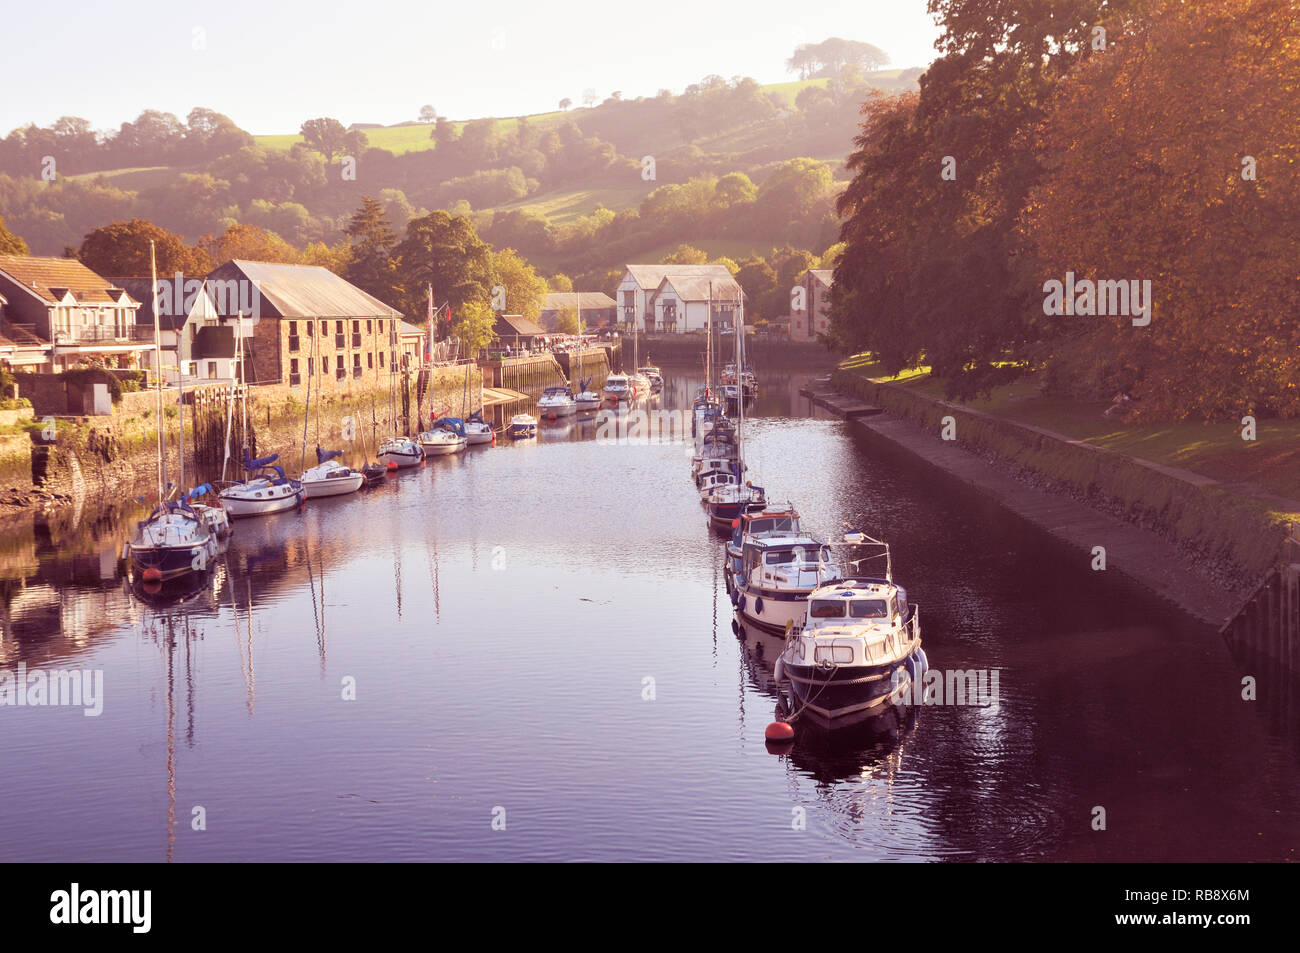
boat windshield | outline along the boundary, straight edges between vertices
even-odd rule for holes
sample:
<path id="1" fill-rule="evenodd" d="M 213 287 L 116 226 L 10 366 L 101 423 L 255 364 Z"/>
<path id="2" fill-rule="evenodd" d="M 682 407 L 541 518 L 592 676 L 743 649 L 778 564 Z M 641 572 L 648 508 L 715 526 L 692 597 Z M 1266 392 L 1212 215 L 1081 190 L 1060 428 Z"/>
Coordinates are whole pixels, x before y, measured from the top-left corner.
<path id="1" fill-rule="evenodd" d="M 753 519 L 748 522 L 747 529 L 749 533 L 755 534 L 798 530 L 797 519 L 790 517 L 781 517 L 777 518 L 769 518 Z"/>
<path id="2" fill-rule="evenodd" d="M 813 600 L 810 604 L 808 615 L 812 618 L 843 618 L 845 614 L 845 602 L 841 600 Z"/>
<path id="3" fill-rule="evenodd" d="M 816 547 L 807 548 L 799 546 L 786 549 L 769 550 L 764 552 L 764 562 L 769 565 L 788 565 L 792 564 L 815 565 L 818 560 L 818 551 Z M 829 551 L 822 547 L 824 557 L 829 558 Z"/>
<path id="4" fill-rule="evenodd" d="M 882 599 L 867 600 L 863 599 L 855 599 L 850 604 L 850 614 L 852 618 L 875 619 L 883 619 L 889 616 L 887 601 Z"/>

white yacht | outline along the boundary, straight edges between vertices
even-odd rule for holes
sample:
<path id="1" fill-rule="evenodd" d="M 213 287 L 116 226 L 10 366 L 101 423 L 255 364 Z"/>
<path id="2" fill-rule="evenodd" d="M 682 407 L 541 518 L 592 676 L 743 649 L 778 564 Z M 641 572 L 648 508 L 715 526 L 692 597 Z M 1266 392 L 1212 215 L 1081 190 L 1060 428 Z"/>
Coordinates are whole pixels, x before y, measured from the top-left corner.
<path id="1" fill-rule="evenodd" d="M 380 447 L 377 454 L 378 459 L 382 462 L 389 465 L 389 469 L 415 467 L 425 460 L 424 450 L 419 442 L 408 437 L 400 436 L 395 436 L 387 439 Z"/>
<path id="2" fill-rule="evenodd" d="M 243 481 L 231 484 L 220 491 L 219 497 L 222 505 L 232 518 L 248 517 L 266 515 L 291 509 L 301 504 L 304 498 L 302 485 L 299 481 L 286 478 L 283 468 L 275 464 L 278 454 L 251 460 L 245 447 L 243 465 L 248 477 Z"/>
<path id="3" fill-rule="evenodd" d="M 464 427 L 467 444 L 472 445 L 490 444 L 494 442 L 495 436 L 492 426 L 482 419 L 482 411 L 477 411 L 464 421 Z"/>
<path id="4" fill-rule="evenodd" d="M 544 419 L 553 419 L 575 415 L 577 408 L 576 402 L 570 387 L 566 386 L 554 386 L 546 388 L 537 405 L 538 415 Z"/>
<path id="5" fill-rule="evenodd" d="M 304 470 L 299 479 L 303 488 L 304 497 L 308 499 L 349 494 L 358 491 L 366 478 L 361 471 L 352 469 L 339 461 L 341 450 L 324 451 L 318 445 L 316 449 L 317 465 Z"/>
<path id="6" fill-rule="evenodd" d="M 419 442 L 427 456 L 448 455 L 463 451 L 469 442 L 464 424 L 460 418 L 444 417 L 435 422 L 429 431 L 419 433 Z"/>
<path id="7" fill-rule="evenodd" d="M 744 538 L 741 548 L 741 567 L 733 576 L 733 600 L 742 622 L 775 632 L 785 632 L 787 625 L 802 626 L 806 620 L 807 596 L 817 588 L 842 579 L 843 575 L 829 546 L 807 535 L 788 537 Z"/>
<path id="8" fill-rule="evenodd" d="M 613 374 L 608 376 L 602 392 L 606 402 L 614 405 L 632 401 L 636 395 L 631 379 L 625 374 Z"/>
<path id="9" fill-rule="evenodd" d="M 918 608 L 908 602 L 905 590 L 894 584 L 888 569 L 884 578 L 859 577 L 820 587 L 809 595 L 806 621 L 801 628 L 793 629 L 776 664 L 777 681 L 787 680 L 797 707 L 832 727 L 845 726 L 878 716 L 893 707 L 906 703 L 907 694 L 928 668 L 928 660 L 922 648 Z"/>

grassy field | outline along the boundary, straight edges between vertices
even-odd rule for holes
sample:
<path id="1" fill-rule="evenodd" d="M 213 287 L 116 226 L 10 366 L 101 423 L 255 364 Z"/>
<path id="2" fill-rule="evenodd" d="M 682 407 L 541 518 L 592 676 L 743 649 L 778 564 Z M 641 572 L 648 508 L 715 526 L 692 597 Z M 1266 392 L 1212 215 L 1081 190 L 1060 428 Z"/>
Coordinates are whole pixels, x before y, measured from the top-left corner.
<path id="1" fill-rule="evenodd" d="M 599 188 L 547 193 L 529 197 L 523 200 L 499 207 L 504 210 L 529 209 L 545 217 L 554 225 L 562 225 L 592 213 L 602 207 L 617 211 L 636 206 L 654 188 L 654 183 L 646 182 L 644 188 Z"/>
<path id="2" fill-rule="evenodd" d="M 1040 395 L 1036 381 L 1028 379 L 995 389 L 988 398 L 973 400 L 964 406 L 1044 429 L 1081 441 L 1156 463 L 1182 468 L 1226 483 L 1249 483 L 1293 501 L 1300 500 L 1300 420 L 1259 420 L 1256 441 L 1243 441 L 1239 421 L 1131 425 L 1101 416 L 1109 402 L 1088 402 Z M 934 397 L 943 398 L 942 384 L 931 378 L 927 369 L 919 369 L 892 379 Z M 891 380 L 877 376 L 878 367 L 868 355 L 856 355 L 841 366 L 877 380 Z"/>
<path id="3" fill-rule="evenodd" d="M 432 137 L 433 124 L 415 124 L 363 129 L 370 147 L 385 149 L 397 155 L 434 148 Z M 287 150 L 294 144 L 303 140 L 300 134 L 274 134 L 254 137 L 256 143 L 266 148 Z M 564 116 L 563 112 L 555 111 L 523 117 L 530 122 L 545 123 Z M 497 128 L 500 133 L 511 133 L 517 125 L 519 117 L 497 118 Z M 464 127 L 465 121 L 452 123 L 458 130 Z"/>

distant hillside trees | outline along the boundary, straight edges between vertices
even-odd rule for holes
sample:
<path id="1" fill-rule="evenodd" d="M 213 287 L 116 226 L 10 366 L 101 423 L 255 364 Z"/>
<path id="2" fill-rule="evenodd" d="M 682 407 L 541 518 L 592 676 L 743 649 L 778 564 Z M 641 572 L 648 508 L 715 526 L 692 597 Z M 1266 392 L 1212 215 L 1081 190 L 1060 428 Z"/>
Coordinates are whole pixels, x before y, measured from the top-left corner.
<path id="1" fill-rule="evenodd" d="M 799 73 L 801 79 L 821 77 L 837 77 L 847 69 L 854 68 L 868 72 L 880 69 L 889 64 L 889 56 L 878 47 L 868 43 L 832 37 L 818 44 L 800 44 L 786 64 L 789 71 Z"/>
<path id="2" fill-rule="evenodd" d="M 24 256 L 29 255 L 29 247 L 23 239 L 9 231 L 5 224 L 3 217 L 0 217 L 0 254 Z"/>

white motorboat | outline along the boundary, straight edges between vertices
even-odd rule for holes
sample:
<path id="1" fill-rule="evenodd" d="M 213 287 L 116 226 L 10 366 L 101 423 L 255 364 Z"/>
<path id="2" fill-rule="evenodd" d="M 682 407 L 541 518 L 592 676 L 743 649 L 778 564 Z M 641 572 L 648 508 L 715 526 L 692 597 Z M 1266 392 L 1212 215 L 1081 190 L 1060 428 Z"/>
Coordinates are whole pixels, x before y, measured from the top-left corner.
<path id="1" fill-rule="evenodd" d="M 482 420 L 482 411 L 477 411 L 464 421 L 464 429 L 468 445 L 492 444 L 495 440 L 495 434 L 491 425 Z"/>
<path id="2" fill-rule="evenodd" d="M 531 415 L 522 413 L 514 415 L 511 419 L 508 429 L 509 436 L 516 440 L 537 436 L 537 420 Z"/>
<path id="3" fill-rule="evenodd" d="M 601 393 L 590 390 L 591 377 L 587 377 L 580 382 L 580 392 L 574 396 L 575 407 L 577 411 L 590 411 L 599 409 L 602 402 Z"/>
<path id="4" fill-rule="evenodd" d="M 613 374 L 608 376 L 602 392 L 605 401 L 611 404 L 617 404 L 632 401 L 635 397 L 635 390 L 630 378 L 623 374 Z"/>
<path id="5" fill-rule="evenodd" d="M 651 365 L 647 365 L 637 368 L 638 374 L 649 381 L 650 389 L 652 393 L 659 393 L 664 388 L 664 381 L 661 370 L 657 366 Z"/>
<path id="6" fill-rule="evenodd" d="M 303 488 L 304 497 L 309 499 L 349 494 L 360 489 L 365 480 L 364 474 L 341 463 L 337 458 L 341 456 L 341 450 L 324 451 L 318 445 L 316 449 L 317 465 L 304 470 L 299 479 Z"/>
<path id="7" fill-rule="evenodd" d="M 282 467 L 275 465 L 278 454 L 251 460 L 245 447 L 243 465 L 248 477 L 243 481 L 231 484 L 220 491 L 219 497 L 222 505 L 232 518 L 248 517 L 266 515 L 294 508 L 303 502 L 303 487 L 299 481 L 286 478 Z"/>
<path id="8" fill-rule="evenodd" d="M 629 377 L 633 390 L 634 399 L 645 399 L 651 397 L 654 391 L 650 378 L 639 372 Z"/>
<path id="9" fill-rule="evenodd" d="M 402 436 L 394 436 L 385 440 L 379 449 L 377 456 L 380 461 L 388 465 L 390 469 L 415 467 L 425 460 L 425 451 L 419 442 L 408 437 Z"/>
<path id="10" fill-rule="evenodd" d="M 448 455 L 463 451 L 467 445 L 468 439 L 463 422 L 460 418 L 446 417 L 435 422 L 430 430 L 419 434 L 419 441 L 427 456 Z"/>
<path id="11" fill-rule="evenodd" d="M 553 386 L 546 388 L 537 405 L 538 415 L 544 419 L 555 419 L 560 417 L 571 416 L 577 411 L 576 401 L 569 386 Z"/>
<path id="12" fill-rule="evenodd" d="M 907 704 L 907 694 L 928 668 L 928 660 L 922 648 L 918 608 L 908 603 L 906 592 L 894 583 L 889 570 L 883 578 L 859 577 L 818 588 L 809 595 L 806 624 L 792 631 L 776 664 L 777 681 L 788 680 L 790 691 L 801 712 L 811 714 L 831 727 L 848 726 L 875 717 L 896 706 Z M 872 539 L 870 544 L 885 545 Z"/>
<path id="13" fill-rule="evenodd" d="M 817 588 L 841 580 L 843 576 L 829 546 L 809 536 L 801 535 L 792 537 L 762 538 L 746 537 L 742 543 L 741 568 L 734 576 L 732 599 L 743 622 L 774 632 L 784 632 L 788 625 L 801 626 L 805 623 L 808 595 Z"/>

